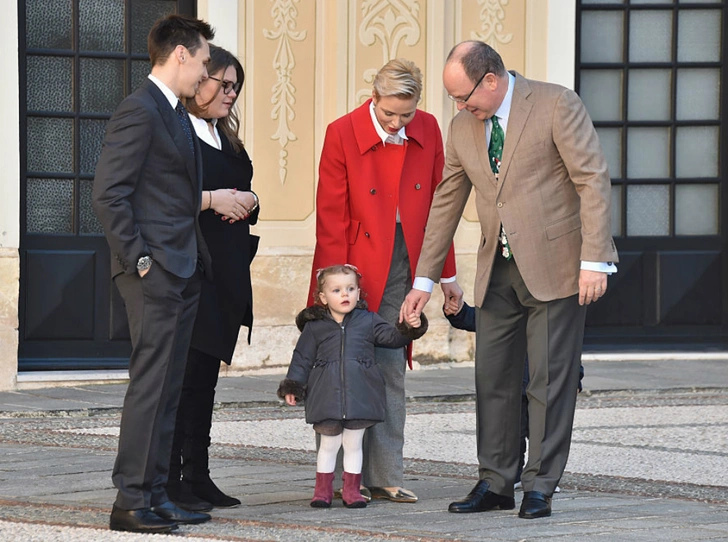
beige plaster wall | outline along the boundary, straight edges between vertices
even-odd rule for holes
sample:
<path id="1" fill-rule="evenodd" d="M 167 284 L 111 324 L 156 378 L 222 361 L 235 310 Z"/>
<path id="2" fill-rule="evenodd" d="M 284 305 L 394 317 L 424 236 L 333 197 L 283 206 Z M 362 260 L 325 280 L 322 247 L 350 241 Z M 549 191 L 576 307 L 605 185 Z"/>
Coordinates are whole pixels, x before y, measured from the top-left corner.
<path id="1" fill-rule="evenodd" d="M 3 196 L 0 200 L 0 391 L 15 388 L 17 371 L 18 326 L 19 268 L 19 203 L 20 199 L 19 186 L 20 171 L 19 156 L 19 97 L 17 92 L 4 92 L 3 99 L 5 107 L 3 128 L 0 132 L 0 162 L 2 166 L 0 173 L 0 185 Z M 0 49 L 6 53 L 0 56 L 0 71 L 3 75 L 5 89 L 17 89 L 19 84 L 18 63 L 18 34 L 17 3 L 13 2 L 0 21 Z"/>

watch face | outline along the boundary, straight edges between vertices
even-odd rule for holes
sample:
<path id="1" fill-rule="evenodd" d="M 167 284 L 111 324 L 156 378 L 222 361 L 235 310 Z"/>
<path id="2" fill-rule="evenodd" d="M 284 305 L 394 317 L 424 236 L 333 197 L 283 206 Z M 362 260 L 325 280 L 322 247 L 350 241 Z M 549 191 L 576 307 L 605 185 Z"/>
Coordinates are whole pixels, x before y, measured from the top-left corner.
<path id="1" fill-rule="evenodd" d="M 139 259 L 136 266 L 139 271 L 142 271 L 150 268 L 152 264 L 152 260 L 150 256 L 144 256 L 140 258 Z"/>

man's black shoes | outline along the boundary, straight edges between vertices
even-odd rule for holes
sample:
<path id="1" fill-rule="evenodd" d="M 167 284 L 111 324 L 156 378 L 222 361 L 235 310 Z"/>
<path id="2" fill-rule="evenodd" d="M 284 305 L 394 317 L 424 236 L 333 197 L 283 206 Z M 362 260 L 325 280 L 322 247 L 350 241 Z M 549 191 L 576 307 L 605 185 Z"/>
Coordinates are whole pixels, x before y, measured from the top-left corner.
<path id="1" fill-rule="evenodd" d="M 154 506 L 150 510 L 161 518 L 166 520 L 181 524 L 196 524 L 203 523 L 210 520 L 211 516 L 205 513 L 193 512 L 187 511 L 177 506 L 170 501 L 168 501 L 160 505 Z"/>
<path id="2" fill-rule="evenodd" d="M 536 491 L 531 491 L 523 493 L 524 494 L 519 513 L 519 518 L 532 519 L 551 516 L 551 497 L 549 497 L 543 493 Z"/>
<path id="3" fill-rule="evenodd" d="M 462 500 L 453 502 L 449 506 L 448 511 L 452 513 L 469 513 L 482 512 L 498 508 L 501 510 L 510 510 L 515 508 L 515 502 L 513 497 L 499 495 L 490 491 L 488 481 L 480 480 L 466 498 Z"/>
<path id="4" fill-rule="evenodd" d="M 177 523 L 168 519 L 164 519 L 147 508 L 132 510 L 124 510 L 113 506 L 109 525 L 111 530 L 118 531 L 124 531 L 146 533 L 167 533 L 177 529 Z"/>

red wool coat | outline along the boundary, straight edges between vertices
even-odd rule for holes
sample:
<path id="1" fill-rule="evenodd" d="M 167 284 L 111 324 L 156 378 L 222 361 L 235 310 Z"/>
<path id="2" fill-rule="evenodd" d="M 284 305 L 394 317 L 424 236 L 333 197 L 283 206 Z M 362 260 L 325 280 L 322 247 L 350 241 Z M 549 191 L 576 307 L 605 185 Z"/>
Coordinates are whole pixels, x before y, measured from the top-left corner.
<path id="1" fill-rule="evenodd" d="M 368 102 L 330 124 L 327 129 L 320 162 L 317 195 L 316 243 L 308 302 L 311 306 L 316 286 L 316 270 L 330 265 L 348 263 L 357 266 L 362 276 L 361 287 L 371 312 L 378 311 L 388 276 L 394 243 L 397 206 L 408 252 L 412 277 L 415 273 L 434 191 L 442 176 L 444 157 L 441 133 L 436 118 L 420 109 L 405 129 L 407 137 L 404 164 L 398 186 L 386 182 L 389 169 L 398 165 L 386 159 L 382 142 L 373 125 Z M 456 275 L 454 252 L 451 245 L 441 276 L 446 278 Z"/>

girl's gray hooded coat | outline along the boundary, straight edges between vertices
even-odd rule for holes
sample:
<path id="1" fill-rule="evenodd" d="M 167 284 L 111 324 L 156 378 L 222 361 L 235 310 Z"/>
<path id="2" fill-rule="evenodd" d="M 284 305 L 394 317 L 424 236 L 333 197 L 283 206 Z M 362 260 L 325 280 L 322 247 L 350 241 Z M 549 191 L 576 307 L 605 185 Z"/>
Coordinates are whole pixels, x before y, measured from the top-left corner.
<path id="1" fill-rule="evenodd" d="M 300 312 L 296 319 L 296 324 L 302 333 L 297 343 L 288 372 L 278 389 L 278 396 L 283 399 L 287 393 L 296 396 L 297 401 L 305 399 L 306 422 L 312 424 L 327 420 L 362 420 L 383 421 L 386 405 L 384 380 L 374 360 L 374 346 L 401 348 L 423 335 L 427 329 L 427 321 L 423 313 L 421 328 L 410 328 L 403 323 L 392 326 L 375 313 L 367 311 L 365 302 L 359 301 L 356 309 L 346 315 L 341 325 L 336 322 L 325 307 L 315 305 Z"/>

